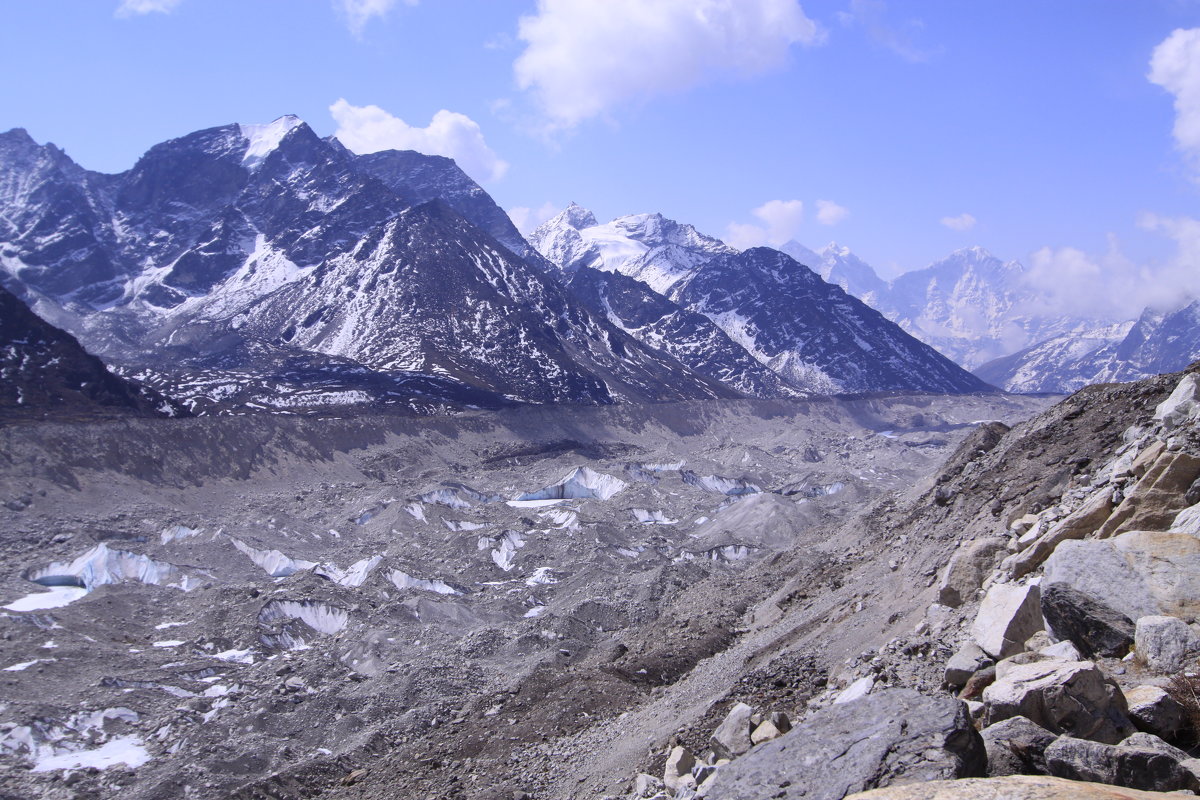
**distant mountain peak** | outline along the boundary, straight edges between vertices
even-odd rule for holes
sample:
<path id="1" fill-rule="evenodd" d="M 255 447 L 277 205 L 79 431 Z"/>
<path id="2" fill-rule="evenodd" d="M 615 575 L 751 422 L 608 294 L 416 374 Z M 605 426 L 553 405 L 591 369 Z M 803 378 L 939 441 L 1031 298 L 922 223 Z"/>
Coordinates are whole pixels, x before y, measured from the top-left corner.
<path id="1" fill-rule="evenodd" d="M 285 137 L 295 129 L 305 124 L 299 117 L 288 114 L 280 117 L 267 124 L 238 124 L 239 133 L 248 142 L 242 162 L 247 169 L 253 170 L 272 152 L 278 147 Z"/>
<path id="2" fill-rule="evenodd" d="M 581 230 L 585 228 L 596 226 L 598 222 L 593 212 L 573 201 L 568 204 L 568 206 L 554 218 L 577 230 Z"/>

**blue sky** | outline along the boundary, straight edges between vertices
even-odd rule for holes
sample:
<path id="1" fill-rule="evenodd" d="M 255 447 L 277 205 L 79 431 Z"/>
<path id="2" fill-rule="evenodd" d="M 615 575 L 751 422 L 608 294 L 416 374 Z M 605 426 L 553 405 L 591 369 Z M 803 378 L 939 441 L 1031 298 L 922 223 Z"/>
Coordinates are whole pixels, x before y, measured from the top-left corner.
<path id="1" fill-rule="evenodd" d="M 4 3 L 0 10 L 6 45 L 0 49 L 0 128 L 25 127 L 38 141 L 54 141 L 87 168 L 120 172 L 155 142 L 225 122 L 265 122 L 285 113 L 298 114 L 323 136 L 340 130 L 361 149 L 399 144 L 454 153 L 506 209 L 528 209 L 529 220 L 574 199 L 603 218 L 656 210 L 739 244 L 777 242 L 787 234 L 815 249 L 836 238 L 886 275 L 925 265 L 955 248 L 977 244 L 1032 265 L 1052 284 L 1058 275 L 1102 279 L 1111 272 L 1188 283 L 1200 242 L 1196 224 L 1199 138 L 1172 135 L 1176 121 L 1200 103 L 1200 40 L 1183 42 L 1172 55 L 1173 91 L 1148 80 L 1153 53 L 1176 31 L 1200 28 L 1200 3 L 1183 0 L 905 0 L 318 0 L 62 0 Z"/>

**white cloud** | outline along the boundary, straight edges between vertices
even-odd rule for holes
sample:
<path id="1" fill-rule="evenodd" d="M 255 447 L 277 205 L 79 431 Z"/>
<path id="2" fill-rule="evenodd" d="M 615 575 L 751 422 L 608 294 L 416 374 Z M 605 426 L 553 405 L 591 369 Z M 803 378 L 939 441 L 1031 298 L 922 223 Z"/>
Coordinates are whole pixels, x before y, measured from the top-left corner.
<path id="1" fill-rule="evenodd" d="M 824 36 L 818 25 L 807 17 L 796 0 L 545 0 L 538 0 L 536 13 L 519 19 L 518 37 L 526 47 L 513 64 L 518 87 L 531 92 L 547 118 L 547 130 L 566 130 L 625 103 L 691 88 L 711 79 L 759 74 L 785 65 L 792 44 L 817 45 Z"/>
<path id="2" fill-rule="evenodd" d="M 538 208 L 518 207 L 507 209 L 508 215 L 521 234 L 526 236 L 531 233 L 540 225 L 558 214 L 560 209 L 552 203 L 547 202 Z"/>
<path id="3" fill-rule="evenodd" d="M 1145 213 L 1138 224 L 1147 229 L 1160 232 L 1175 240 L 1176 250 L 1165 262 L 1154 264 L 1138 264 L 1124 256 L 1115 237 L 1110 234 L 1108 251 L 1095 255 L 1072 247 L 1053 248 L 1044 247 L 1033 254 L 1025 278 L 1026 284 L 1037 292 L 1044 312 L 1098 319 L 1125 320 L 1136 318 L 1146 307 L 1171 310 L 1200 295 L 1200 271 L 1194 267 L 1200 257 L 1200 220 L 1188 218 L 1165 218 Z"/>
<path id="4" fill-rule="evenodd" d="M 116 16 L 125 18 L 153 13 L 169 13 L 177 7 L 182 0 L 122 0 L 116 11 Z"/>
<path id="5" fill-rule="evenodd" d="M 861 25 L 875 43 L 889 50 L 909 62 L 918 63 L 928 61 L 937 51 L 926 49 L 917 43 L 925 27 L 921 20 L 914 18 L 909 19 L 899 24 L 894 24 L 887 19 L 887 9 L 884 0 L 851 0 L 849 12 L 844 11 L 838 12 L 836 16 L 842 24 L 848 26 Z"/>
<path id="6" fill-rule="evenodd" d="M 966 231 L 971 229 L 975 226 L 977 221 L 975 217 L 968 213 L 964 213 L 953 217 L 948 216 L 940 219 L 940 223 L 944 226 L 952 230 L 959 231 Z"/>
<path id="7" fill-rule="evenodd" d="M 751 213 L 765 224 L 761 225 L 738 223 L 730 223 L 727 227 L 726 243 L 737 249 L 745 249 L 769 244 L 775 246 L 782 244 L 795 236 L 803 220 L 803 202 L 798 200 L 771 200 L 754 209 Z"/>
<path id="8" fill-rule="evenodd" d="M 427 154 L 447 156 L 454 159 L 467 174 L 480 181 L 500 180 L 509 167 L 487 144 L 478 124 L 465 115 L 445 110 L 438 111 L 426 128 L 415 127 L 377 106 L 354 107 L 344 99 L 340 99 L 329 108 L 338 127 L 334 135 L 350 150 L 362 154 L 391 149 L 412 150 Z"/>
<path id="9" fill-rule="evenodd" d="M 369 20 L 374 17 L 381 17 L 387 14 L 398 2 L 402 2 L 406 5 L 415 6 L 420 0 L 334 0 L 334 6 L 344 14 L 351 32 L 356 36 L 360 36 Z"/>
<path id="10" fill-rule="evenodd" d="M 1200 157 L 1200 28 L 1192 29 L 1177 29 L 1155 48 L 1151 59 L 1148 79 L 1173 94 L 1176 117 L 1173 131 L 1178 147 L 1193 158 Z"/>
<path id="11" fill-rule="evenodd" d="M 849 210 L 833 201 L 827 200 L 817 200 L 817 221 L 824 225 L 830 226 L 835 225 L 844 220 L 849 214 Z"/>

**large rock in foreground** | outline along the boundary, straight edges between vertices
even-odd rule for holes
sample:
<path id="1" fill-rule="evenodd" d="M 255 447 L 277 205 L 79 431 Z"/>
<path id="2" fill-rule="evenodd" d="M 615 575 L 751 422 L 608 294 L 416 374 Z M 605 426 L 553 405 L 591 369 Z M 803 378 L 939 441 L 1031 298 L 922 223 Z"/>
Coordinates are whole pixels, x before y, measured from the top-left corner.
<path id="1" fill-rule="evenodd" d="M 991 725 L 1014 716 L 1023 716 L 1051 731 L 1115 744 L 1135 730 L 1128 717 L 1125 700 L 1118 686 L 1089 661 L 1064 661 L 1052 659 L 1033 663 L 1012 665 L 998 672 L 998 679 L 985 689 L 982 697 L 985 704 L 984 725 Z"/>
<path id="2" fill-rule="evenodd" d="M 1052 777 L 1036 776 L 1010 776 L 996 778 L 941 781 L 883 788 L 851 795 L 845 800 L 1167 800 L 1180 795 L 1135 790 L 1095 783 L 1075 781 Z"/>
<path id="3" fill-rule="evenodd" d="M 839 800 L 847 794 L 883 785 L 985 775 L 986 756 L 982 740 L 973 727 L 965 703 L 948 697 L 932 698 L 907 689 L 886 690 L 855 701 L 826 708 L 779 739 L 761 745 L 721 770 L 709 795 L 728 800 L 765 800 L 770 799 Z"/>

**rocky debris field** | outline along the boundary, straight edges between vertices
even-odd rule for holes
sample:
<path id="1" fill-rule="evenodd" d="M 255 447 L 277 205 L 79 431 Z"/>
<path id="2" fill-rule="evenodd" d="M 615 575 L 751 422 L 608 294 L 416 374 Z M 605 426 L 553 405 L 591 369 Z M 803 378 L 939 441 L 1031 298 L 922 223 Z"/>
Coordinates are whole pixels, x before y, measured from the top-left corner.
<path id="1" fill-rule="evenodd" d="M 787 676 L 789 665 L 806 664 L 799 691 L 783 699 L 744 679 L 726 698 L 739 704 L 720 715 L 684 722 L 658 782 L 657 762 L 649 758 L 627 796 L 660 798 L 1038 798 L 1145 798 L 1200 790 L 1200 510 L 1200 364 L 1188 372 L 1132 384 L 1093 386 L 1010 431 L 1003 424 L 979 426 L 931 481 L 900 502 L 885 498 L 866 514 L 841 527 L 842 537 L 859 527 L 874 551 L 827 591 L 815 591 L 801 571 L 747 615 L 752 624 L 764 620 L 754 656 L 766 662 L 762 675 Z M 767 708 L 786 719 L 789 730 L 764 725 Z M 856 641 L 866 648 L 839 661 L 836 654 Z M 907 544 L 907 556 L 889 558 L 897 542 Z M 690 775 L 679 777 L 679 764 L 690 765 Z"/>
<path id="2" fill-rule="evenodd" d="M 720 771 L 701 745 L 739 701 L 751 706 L 746 736 L 756 747 L 806 726 L 805 708 L 843 675 L 828 670 L 879 632 L 855 629 L 891 589 L 855 579 L 854 569 L 879 564 L 898 587 L 918 568 L 921 593 L 936 567 L 901 540 L 885 550 L 856 519 L 874 504 L 889 508 L 932 475 L 963 440 L 1036 414 L 1049 400 L 988 395 L 949 397 L 914 395 L 803 401 L 722 401 L 598 408 L 521 408 L 452 417 L 287 418 L 266 416 L 32 424 L 0 428 L 0 794 L 15 798 L 594 797 L 632 792 L 639 772 L 661 773 L 676 746 L 698 754 L 680 790 L 695 790 Z M 847 631 L 834 648 L 810 649 L 807 632 L 831 624 Z"/>

